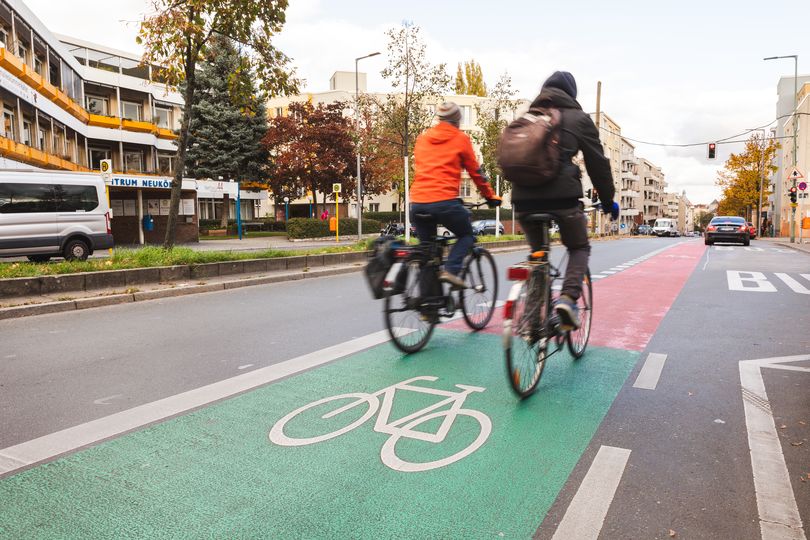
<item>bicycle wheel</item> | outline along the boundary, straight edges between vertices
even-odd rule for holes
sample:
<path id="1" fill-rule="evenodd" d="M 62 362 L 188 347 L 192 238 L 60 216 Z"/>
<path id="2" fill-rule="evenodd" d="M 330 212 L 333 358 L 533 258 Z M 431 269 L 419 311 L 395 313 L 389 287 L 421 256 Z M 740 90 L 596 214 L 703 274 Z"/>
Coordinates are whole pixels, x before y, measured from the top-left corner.
<path id="1" fill-rule="evenodd" d="M 403 280 L 396 280 L 404 284 L 404 290 L 399 294 L 386 296 L 384 300 L 384 313 L 386 326 L 394 344 L 397 348 L 406 353 L 418 352 L 427 343 L 439 318 L 433 314 L 420 312 L 419 305 L 421 301 L 420 288 L 420 278 L 421 266 L 417 261 L 411 261 L 404 266 L 402 271 L 406 273 Z"/>
<path id="2" fill-rule="evenodd" d="M 528 280 L 516 285 L 521 290 L 514 296 L 510 318 L 504 320 L 504 344 L 509 381 L 516 394 L 523 398 L 532 394 L 538 385 L 546 362 L 549 338 L 547 325 L 549 294 L 545 272 L 537 271 Z"/>
<path id="3" fill-rule="evenodd" d="M 478 248 L 468 257 L 462 272 L 462 278 L 467 283 L 468 287 L 460 292 L 462 311 L 466 322 L 473 330 L 480 330 L 486 327 L 493 315 L 498 293 L 498 281 L 497 270 L 494 259 L 488 251 L 482 248 Z"/>
<path id="4" fill-rule="evenodd" d="M 580 322 L 580 328 L 576 330 L 568 332 L 567 338 L 567 342 L 569 350 L 576 360 L 584 354 L 589 339 L 591 324 L 593 304 L 592 283 L 589 270 L 587 269 L 583 278 L 581 295 L 577 302 Z"/>
<path id="5" fill-rule="evenodd" d="M 361 425 L 374 415 L 379 408 L 379 400 L 374 394 L 358 393 L 348 393 L 324 398 L 303 406 L 289 413 L 275 423 L 268 434 L 270 441 L 281 446 L 300 446 L 313 444 L 334 438 L 350 431 Z M 320 415 L 320 419 L 330 419 L 356 407 L 365 402 L 368 408 L 363 414 L 343 427 L 340 422 L 326 422 L 327 429 L 333 429 L 325 433 L 308 437 L 289 437 L 284 431 L 286 424 L 295 417 L 309 410 L 333 401 L 338 401 L 348 399 L 354 400 L 330 412 Z M 334 424 L 339 425 L 336 430 Z M 353 419 L 350 414 L 349 419 Z"/>

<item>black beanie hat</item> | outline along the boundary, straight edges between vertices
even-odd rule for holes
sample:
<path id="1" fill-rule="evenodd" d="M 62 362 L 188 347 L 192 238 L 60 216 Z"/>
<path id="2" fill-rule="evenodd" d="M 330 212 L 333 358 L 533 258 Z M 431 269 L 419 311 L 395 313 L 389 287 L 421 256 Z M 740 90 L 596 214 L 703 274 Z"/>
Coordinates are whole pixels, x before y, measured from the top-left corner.
<path id="1" fill-rule="evenodd" d="M 549 87 L 557 88 L 565 92 L 573 98 L 576 99 L 577 95 L 577 87 L 576 82 L 572 74 L 566 71 L 556 71 L 547 79 L 543 85 L 543 88 L 551 88 Z"/>

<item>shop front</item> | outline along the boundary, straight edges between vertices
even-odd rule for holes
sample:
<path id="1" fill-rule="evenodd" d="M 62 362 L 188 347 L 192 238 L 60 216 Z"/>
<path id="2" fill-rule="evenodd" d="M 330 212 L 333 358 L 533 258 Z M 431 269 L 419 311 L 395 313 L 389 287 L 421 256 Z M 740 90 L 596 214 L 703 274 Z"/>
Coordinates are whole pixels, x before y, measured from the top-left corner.
<path id="1" fill-rule="evenodd" d="M 117 245 L 138 244 L 162 244 L 165 238 L 170 206 L 172 178 L 164 177 L 113 174 L 107 182 L 110 194 L 110 203 L 113 215 L 112 230 Z M 197 189 L 195 180 L 183 180 L 175 241 L 179 243 L 199 242 L 199 234 L 197 208 Z"/>

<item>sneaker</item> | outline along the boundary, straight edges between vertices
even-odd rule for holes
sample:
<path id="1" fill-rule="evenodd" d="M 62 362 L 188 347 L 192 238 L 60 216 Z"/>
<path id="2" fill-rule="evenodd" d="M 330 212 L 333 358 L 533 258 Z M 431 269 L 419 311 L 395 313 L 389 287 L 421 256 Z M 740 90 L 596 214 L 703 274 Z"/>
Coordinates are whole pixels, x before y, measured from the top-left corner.
<path id="1" fill-rule="evenodd" d="M 449 283 L 455 287 L 463 289 L 466 288 L 465 282 L 459 277 L 445 270 L 443 270 L 439 275 L 439 280 L 445 282 Z"/>
<path id="2" fill-rule="evenodd" d="M 575 300 L 566 295 L 561 295 L 555 305 L 555 311 L 560 318 L 561 326 L 566 330 L 576 330 L 581 326 L 578 317 L 578 308 Z"/>

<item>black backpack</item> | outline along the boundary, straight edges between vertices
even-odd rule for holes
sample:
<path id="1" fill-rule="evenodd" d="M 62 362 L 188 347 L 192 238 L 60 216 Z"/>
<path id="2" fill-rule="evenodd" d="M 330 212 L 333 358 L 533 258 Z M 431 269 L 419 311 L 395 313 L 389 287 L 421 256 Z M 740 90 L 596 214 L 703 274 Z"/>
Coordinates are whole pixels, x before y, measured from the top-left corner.
<path id="1" fill-rule="evenodd" d="M 547 182 L 556 177 L 560 168 L 560 151 L 559 144 L 562 115 L 560 109 L 539 107 L 530 109 L 527 113 L 510 123 L 504 130 L 498 145 L 497 160 L 506 180 L 520 186 L 535 187 Z"/>

